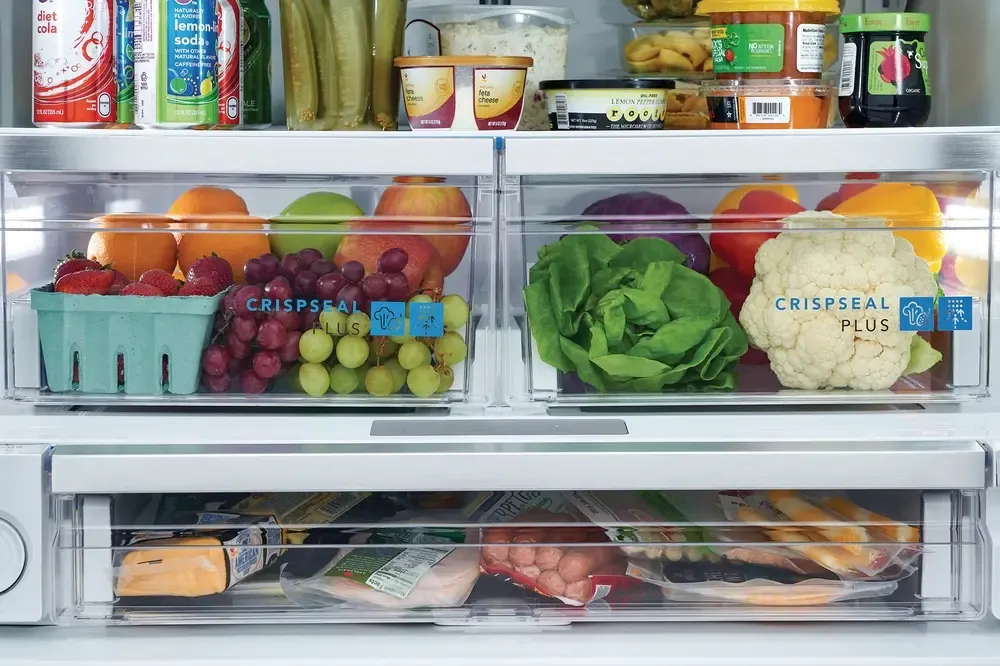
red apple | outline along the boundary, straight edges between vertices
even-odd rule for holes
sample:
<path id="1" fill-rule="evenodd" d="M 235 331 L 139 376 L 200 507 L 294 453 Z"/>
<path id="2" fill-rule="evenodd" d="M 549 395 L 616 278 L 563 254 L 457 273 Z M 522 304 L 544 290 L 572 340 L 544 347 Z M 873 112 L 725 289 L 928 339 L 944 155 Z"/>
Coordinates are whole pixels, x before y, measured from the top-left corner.
<path id="1" fill-rule="evenodd" d="M 439 250 L 444 275 L 450 275 L 460 264 L 469 246 L 468 224 L 472 217 L 471 207 L 460 188 L 442 185 L 444 178 L 413 176 L 401 176 L 393 179 L 395 184 L 385 190 L 375 209 L 375 218 L 384 218 L 391 223 L 432 225 L 443 232 L 454 231 L 453 225 L 462 225 L 462 235 L 426 235 L 426 239 Z"/>
<path id="2" fill-rule="evenodd" d="M 407 252 L 409 261 L 403 272 L 407 279 L 411 289 L 411 294 L 424 290 L 440 289 L 443 285 L 443 275 L 440 256 L 435 247 L 422 236 L 409 235 L 365 234 L 351 233 L 342 239 L 333 262 L 339 267 L 350 261 L 358 261 L 364 266 L 366 275 L 377 272 L 378 259 L 387 249 L 400 248 Z M 366 222 L 351 224 L 351 232 L 376 230 L 381 228 L 378 223 Z"/>

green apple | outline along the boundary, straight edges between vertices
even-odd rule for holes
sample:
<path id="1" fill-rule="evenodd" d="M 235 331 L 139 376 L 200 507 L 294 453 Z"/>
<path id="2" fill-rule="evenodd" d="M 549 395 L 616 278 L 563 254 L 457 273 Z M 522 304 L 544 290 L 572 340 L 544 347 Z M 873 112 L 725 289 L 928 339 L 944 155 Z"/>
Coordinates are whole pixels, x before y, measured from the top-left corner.
<path id="1" fill-rule="evenodd" d="M 272 252 L 280 258 L 307 248 L 316 248 L 328 259 L 334 257 L 344 233 L 329 233 L 333 231 L 347 231 L 345 223 L 364 216 L 364 212 L 348 197 L 332 192 L 313 192 L 294 201 L 277 217 L 270 220 L 271 230 L 269 237 Z M 297 231 L 318 231 L 324 233 L 308 234 L 300 233 L 288 234 L 280 233 L 278 229 Z"/>

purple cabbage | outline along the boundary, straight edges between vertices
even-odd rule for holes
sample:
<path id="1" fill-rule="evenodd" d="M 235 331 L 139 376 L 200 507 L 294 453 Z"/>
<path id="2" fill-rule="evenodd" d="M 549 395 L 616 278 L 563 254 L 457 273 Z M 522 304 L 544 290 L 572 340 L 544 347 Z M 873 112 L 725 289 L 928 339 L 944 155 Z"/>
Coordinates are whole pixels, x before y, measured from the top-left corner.
<path id="1" fill-rule="evenodd" d="M 711 251 L 703 236 L 699 232 L 679 233 L 674 230 L 693 229 L 703 221 L 690 215 L 684 207 L 666 196 L 648 192 L 635 192 L 615 195 L 601 200 L 589 206 L 583 213 L 583 219 L 596 221 L 614 242 L 619 243 L 639 237 L 656 237 L 671 243 L 688 256 L 686 266 L 705 275 L 709 273 Z M 628 231 L 615 233 L 611 230 L 618 225 L 628 225 Z"/>

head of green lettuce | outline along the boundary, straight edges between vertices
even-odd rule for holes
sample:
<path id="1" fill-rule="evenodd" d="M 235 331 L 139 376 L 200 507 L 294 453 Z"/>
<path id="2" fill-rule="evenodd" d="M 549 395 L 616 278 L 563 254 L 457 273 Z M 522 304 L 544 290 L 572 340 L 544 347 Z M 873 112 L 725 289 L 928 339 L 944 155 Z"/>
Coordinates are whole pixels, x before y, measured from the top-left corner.
<path id="1" fill-rule="evenodd" d="M 706 276 L 684 266 L 687 256 L 669 242 L 656 238 L 638 238 L 620 245 L 599 233 L 576 233 L 540 249 L 538 262 L 531 267 L 524 297 L 530 330 L 542 360 L 566 373 L 575 372 L 583 382 L 602 392 L 726 391 L 736 389 L 735 366 L 748 349 L 747 337 L 731 312 L 729 300 Z"/>

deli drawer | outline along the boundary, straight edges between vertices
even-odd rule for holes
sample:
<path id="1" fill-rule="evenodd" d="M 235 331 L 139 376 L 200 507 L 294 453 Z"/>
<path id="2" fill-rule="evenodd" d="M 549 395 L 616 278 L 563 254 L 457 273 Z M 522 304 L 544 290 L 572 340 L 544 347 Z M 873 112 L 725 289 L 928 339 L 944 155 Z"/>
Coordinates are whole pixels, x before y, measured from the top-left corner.
<path id="1" fill-rule="evenodd" d="M 378 492 L 62 495 L 53 497 L 53 621 L 64 624 L 339 623 L 411 622 L 463 627 L 560 626 L 578 622 L 944 620 L 978 619 L 985 614 L 986 556 L 980 490 L 761 490 L 693 491 L 588 491 Z"/>

